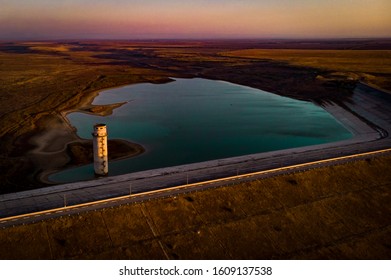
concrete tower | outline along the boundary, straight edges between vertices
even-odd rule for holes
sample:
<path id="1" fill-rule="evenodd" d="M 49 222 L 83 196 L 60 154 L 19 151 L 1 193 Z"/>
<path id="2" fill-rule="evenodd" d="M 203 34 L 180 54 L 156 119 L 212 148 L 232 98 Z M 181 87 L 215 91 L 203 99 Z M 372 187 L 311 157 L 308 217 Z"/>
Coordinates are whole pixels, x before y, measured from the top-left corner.
<path id="1" fill-rule="evenodd" d="M 108 153 L 107 136 L 107 132 L 106 125 L 104 124 L 97 124 L 95 125 L 94 126 L 94 132 L 92 133 L 93 139 L 93 143 L 94 165 L 94 170 L 96 175 L 100 176 L 104 176 L 108 174 Z"/>

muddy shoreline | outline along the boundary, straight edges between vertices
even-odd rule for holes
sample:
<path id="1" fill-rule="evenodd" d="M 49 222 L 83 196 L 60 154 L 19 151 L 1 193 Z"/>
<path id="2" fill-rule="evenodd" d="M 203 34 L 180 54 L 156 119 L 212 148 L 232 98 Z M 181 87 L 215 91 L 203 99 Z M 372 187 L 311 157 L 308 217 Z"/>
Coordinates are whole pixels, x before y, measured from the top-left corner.
<path id="1" fill-rule="evenodd" d="M 110 105 L 92 105 L 94 99 L 100 92 L 112 88 L 108 88 L 92 92 L 82 99 L 77 108 L 66 110 L 54 115 L 43 121 L 42 126 L 46 128 L 40 133 L 33 135 L 28 139 L 28 143 L 36 148 L 28 151 L 29 158 L 36 164 L 40 166 L 43 170 L 35 175 L 35 179 L 46 185 L 54 185 L 58 183 L 48 180 L 50 175 L 63 170 L 89 164 L 93 162 L 92 143 L 92 139 L 84 139 L 79 137 L 76 130 L 71 124 L 66 116 L 71 113 L 78 112 L 102 116 L 107 116 L 112 114 L 114 110 L 127 102 L 108 104 Z M 140 155 L 146 151 L 142 145 L 122 139 L 108 139 L 109 159 L 111 161 L 119 160 Z"/>

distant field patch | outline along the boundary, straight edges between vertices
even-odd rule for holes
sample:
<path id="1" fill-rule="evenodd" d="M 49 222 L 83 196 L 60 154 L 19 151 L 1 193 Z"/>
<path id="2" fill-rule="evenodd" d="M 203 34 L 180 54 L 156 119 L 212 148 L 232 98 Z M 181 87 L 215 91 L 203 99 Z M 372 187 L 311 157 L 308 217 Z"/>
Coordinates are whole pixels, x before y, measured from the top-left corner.
<path id="1" fill-rule="evenodd" d="M 289 50 L 275 50 L 253 49 L 249 49 L 245 50 L 239 50 L 219 53 L 225 56 L 234 57 L 247 58 L 268 59 L 281 61 L 300 66 L 304 66 L 336 71 L 373 73 L 382 74 L 391 74 L 391 50 Z"/>
<path id="2" fill-rule="evenodd" d="M 361 80 L 375 86 L 390 90 L 391 88 L 391 50 L 311 50 L 289 49 L 245 49 L 225 52 L 221 52 L 220 55 L 232 58 L 250 58 L 254 59 L 278 61 L 287 63 L 291 65 L 303 67 L 309 67 L 325 71 L 335 71 L 332 75 L 333 80 L 337 76 L 355 80 Z M 325 77 L 319 75 L 318 79 L 324 79 Z"/>
<path id="3" fill-rule="evenodd" d="M 69 46 L 61 45 L 54 45 L 52 46 L 34 46 L 30 47 L 30 49 L 39 51 L 50 52 L 66 52 L 70 51 L 70 47 Z"/>

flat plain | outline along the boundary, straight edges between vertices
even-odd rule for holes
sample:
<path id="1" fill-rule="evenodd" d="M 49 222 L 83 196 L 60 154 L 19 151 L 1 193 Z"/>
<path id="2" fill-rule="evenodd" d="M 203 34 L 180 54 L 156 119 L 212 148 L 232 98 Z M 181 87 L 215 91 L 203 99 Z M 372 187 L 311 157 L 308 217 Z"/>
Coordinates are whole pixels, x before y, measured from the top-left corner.
<path id="1" fill-rule="evenodd" d="M 91 105 L 94 96 L 103 89 L 142 82 L 161 83 L 169 81 L 171 77 L 216 79 L 253 87 L 290 97 L 319 103 L 349 99 L 356 84 L 360 81 L 385 90 L 391 90 L 391 40 L 349 40 L 324 42 L 268 41 L 162 41 L 149 42 L 137 41 L 32 42 L 0 43 L 0 193 L 9 193 L 48 186 L 42 179 L 45 173 L 85 163 L 90 159 L 89 142 L 78 138 L 65 118 L 66 112 L 77 111 L 109 115 L 113 107 Z M 367 160 L 211 190 L 114 208 L 0 230 L 0 258 L 9 259 L 132 258 L 209 259 L 293 258 L 316 259 L 390 259 L 390 197 L 389 156 Z M 131 143 L 114 141 L 112 145 L 117 148 L 113 160 L 143 152 L 142 148 Z"/>

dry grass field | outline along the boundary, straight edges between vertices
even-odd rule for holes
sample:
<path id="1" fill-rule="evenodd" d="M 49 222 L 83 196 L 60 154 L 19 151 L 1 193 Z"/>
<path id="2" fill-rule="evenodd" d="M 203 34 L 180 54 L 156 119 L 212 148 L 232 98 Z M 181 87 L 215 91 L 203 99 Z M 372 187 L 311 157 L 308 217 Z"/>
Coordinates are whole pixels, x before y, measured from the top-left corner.
<path id="1" fill-rule="evenodd" d="M 299 173 L 239 184 L 166 198 L 153 200 L 48 220 L 33 224 L 23 225 L 0 230 L 0 259 L 222 259 L 391 259 L 391 176 L 389 172 L 391 156 L 385 156 L 337 166 L 321 168 Z"/>
<path id="2" fill-rule="evenodd" d="M 244 58 L 261 59 L 284 62 L 292 65 L 324 70 L 328 71 L 332 71 L 331 75 L 335 77 L 340 76 L 341 78 L 346 77 L 355 80 L 362 80 L 382 88 L 391 89 L 391 83 L 390 79 L 391 73 L 391 50 L 309 50 L 291 49 L 275 50 L 271 49 L 267 50 L 263 49 L 248 49 L 246 50 L 239 50 L 221 53 L 221 55 L 229 57 Z M 324 77 L 320 76 L 317 78 L 321 79 Z"/>

